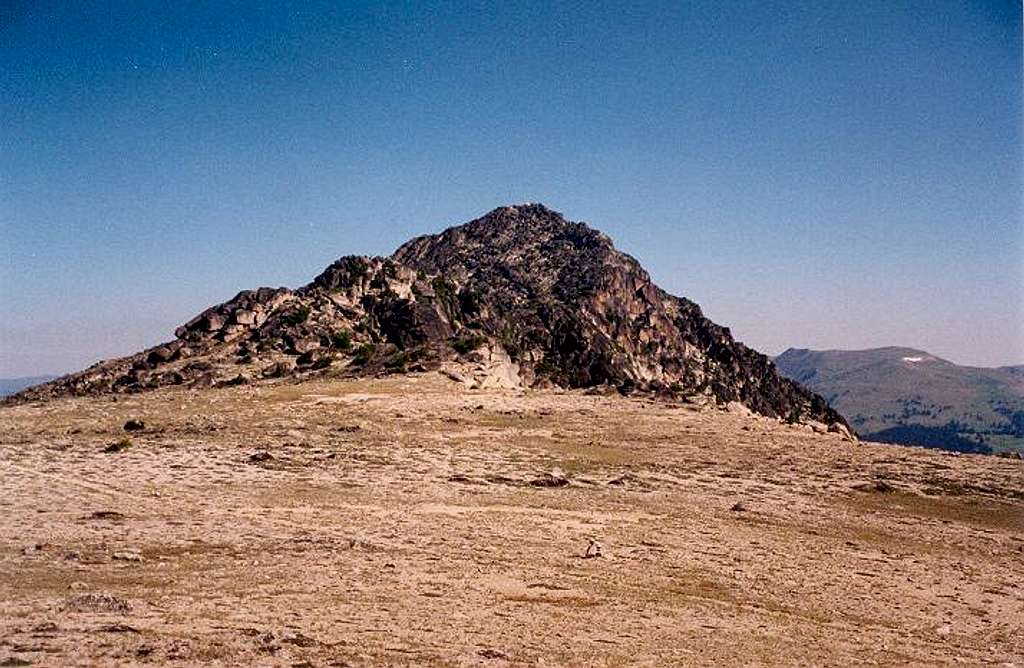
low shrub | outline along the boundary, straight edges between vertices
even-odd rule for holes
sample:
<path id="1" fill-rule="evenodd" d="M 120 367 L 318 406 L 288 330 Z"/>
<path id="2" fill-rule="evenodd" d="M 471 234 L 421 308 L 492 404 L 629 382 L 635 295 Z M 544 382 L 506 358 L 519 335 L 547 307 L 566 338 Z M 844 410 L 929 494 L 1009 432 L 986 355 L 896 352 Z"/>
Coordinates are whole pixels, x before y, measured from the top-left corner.
<path id="1" fill-rule="evenodd" d="M 311 314 L 312 310 L 310 306 L 306 305 L 299 305 L 281 315 L 279 320 L 284 324 L 290 326 L 296 326 L 305 322 Z"/>
<path id="2" fill-rule="evenodd" d="M 483 336 L 477 335 L 468 335 L 460 338 L 452 343 L 452 347 L 458 354 L 465 354 L 479 348 L 486 340 Z"/>
<path id="3" fill-rule="evenodd" d="M 357 347 L 353 356 L 353 363 L 360 365 L 364 365 L 370 361 L 376 352 L 376 346 L 370 342 Z"/>
<path id="4" fill-rule="evenodd" d="M 345 351 L 349 351 L 352 345 L 351 334 L 346 330 L 338 330 L 333 333 L 330 338 L 332 347 L 338 350 Z"/>

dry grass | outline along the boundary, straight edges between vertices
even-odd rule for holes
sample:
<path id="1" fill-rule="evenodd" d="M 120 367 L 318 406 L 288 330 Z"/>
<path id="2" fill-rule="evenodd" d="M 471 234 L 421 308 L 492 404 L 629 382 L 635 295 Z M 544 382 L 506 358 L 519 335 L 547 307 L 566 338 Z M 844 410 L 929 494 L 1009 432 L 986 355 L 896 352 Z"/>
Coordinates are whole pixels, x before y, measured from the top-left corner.
<path id="1" fill-rule="evenodd" d="M 0 658 L 54 664 L 468 665 L 793 664 L 1021 662 L 1024 592 L 1018 575 L 1024 558 L 1024 467 L 1017 461 L 846 442 L 768 420 L 631 399 L 560 392 L 468 391 L 435 374 L 372 380 L 309 382 L 203 391 L 164 390 L 130 397 L 77 399 L 0 410 Z M 129 612 L 76 612 L 64 607 L 73 596 L 104 592 L 131 603 Z M 106 455 L 127 419 L 144 419 L 147 429 L 132 433 L 132 448 Z M 531 485 L 549 473 L 569 479 L 564 487 Z M 601 558 L 582 559 L 591 539 L 603 544 Z M 114 557 L 115 553 L 139 554 L 141 561 Z"/>

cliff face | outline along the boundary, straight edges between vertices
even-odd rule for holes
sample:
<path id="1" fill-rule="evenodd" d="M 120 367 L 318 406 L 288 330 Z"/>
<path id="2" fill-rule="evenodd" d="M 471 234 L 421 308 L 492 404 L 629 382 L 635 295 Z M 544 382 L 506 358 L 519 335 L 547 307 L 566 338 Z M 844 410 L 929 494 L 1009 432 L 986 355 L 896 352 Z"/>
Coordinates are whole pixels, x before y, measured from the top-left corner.
<path id="1" fill-rule="evenodd" d="M 635 259 L 616 250 L 607 236 L 537 204 L 501 207 L 472 222 L 405 243 L 391 258 L 343 257 L 299 290 L 261 288 L 241 293 L 230 301 L 208 309 L 177 330 L 175 340 L 129 357 L 100 364 L 18 395 L 17 400 L 69 393 L 127 392 L 173 384 L 207 385 L 252 382 L 262 378 L 323 373 L 374 374 L 457 366 L 479 374 L 477 382 L 498 379 L 498 384 L 555 385 L 572 388 L 601 385 L 687 397 L 701 396 L 723 403 L 737 401 L 764 415 L 846 425 L 823 399 L 778 374 L 770 359 L 733 340 L 729 331 L 705 318 L 697 304 L 659 289 Z"/>
<path id="2" fill-rule="evenodd" d="M 424 273 L 445 277 L 458 287 L 463 325 L 480 330 L 497 340 L 518 361 L 529 383 L 548 381 L 571 388 L 606 383 L 658 390 L 710 393 L 721 402 L 740 401 L 756 412 L 774 416 L 805 415 L 833 422 L 839 420 L 818 397 L 779 377 L 769 359 L 734 341 L 728 330 L 704 318 L 697 303 L 670 295 L 656 286 L 635 259 L 616 250 L 607 236 L 580 223 L 570 222 L 539 204 L 500 208 L 471 223 L 407 242 L 394 254 L 395 261 Z"/>

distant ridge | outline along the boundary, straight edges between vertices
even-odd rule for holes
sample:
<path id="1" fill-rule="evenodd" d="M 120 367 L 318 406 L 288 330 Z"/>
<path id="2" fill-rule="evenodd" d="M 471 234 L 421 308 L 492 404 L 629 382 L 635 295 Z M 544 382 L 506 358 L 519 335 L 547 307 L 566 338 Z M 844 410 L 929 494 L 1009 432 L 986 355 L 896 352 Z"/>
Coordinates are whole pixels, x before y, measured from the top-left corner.
<path id="1" fill-rule="evenodd" d="M 45 375 L 43 376 L 20 377 L 10 378 L 0 378 L 0 397 L 4 397 L 15 394 L 27 388 L 48 382 L 57 377 L 53 375 Z"/>
<path id="2" fill-rule="evenodd" d="M 970 452 L 1024 451 L 1024 365 L 989 368 L 961 366 L 918 349 L 902 347 L 887 347 L 867 350 L 825 350 L 789 349 L 775 359 L 779 371 L 824 396 L 834 408 L 843 414 L 861 437 L 870 440 Z"/>
<path id="3" fill-rule="evenodd" d="M 178 329 L 175 340 L 123 359 L 106 362 L 19 395 L 16 400 L 105 392 L 135 392 L 167 385 L 206 386 L 255 382 L 276 377 L 306 377 L 319 374 L 362 375 L 440 369 L 470 385 L 593 387 L 607 384 L 624 392 L 640 391 L 721 403 L 739 402 L 755 412 L 794 421 L 815 421 L 845 431 L 845 421 L 820 397 L 778 374 L 770 359 L 733 340 L 729 331 L 705 318 L 697 304 L 659 289 L 635 259 L 615 249 L 609 237 L 581 223 L 569 221 L 540 203 L 501 207 L 468 223 L 406 242 L 390 258 L 343 256 L 302 289 L 264 288 L 242 292 L 229 301 L 206 310 Z"/>

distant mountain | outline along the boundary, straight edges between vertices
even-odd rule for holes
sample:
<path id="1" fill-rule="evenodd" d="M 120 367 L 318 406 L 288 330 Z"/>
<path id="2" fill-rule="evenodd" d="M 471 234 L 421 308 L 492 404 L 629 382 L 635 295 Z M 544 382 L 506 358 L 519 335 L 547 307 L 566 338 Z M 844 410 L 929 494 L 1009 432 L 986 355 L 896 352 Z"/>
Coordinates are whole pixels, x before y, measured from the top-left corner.
<path id="1" fill-rule="evenodd" d="M 863 439 L 971 452 L 1024 451 L 1024 365 L 996 368 L 960 366 L 920 350 L 909 348 L 889 347 L 857 351 L 789 349 L 774 359 L 779 372 L 819 393 L 845 417 Z"/>
<path id="2" fill-rule="evenodd" d="M 14 378 L 0 378 L 0 397 L 12 395 L 17 393 L 24 389 L 53 380 L 56 376 L 51 375 L 47 376 L 22 377 Z"/>
<path id="3" fill-rule="evenodd" d="M 643 391 L 699 401 L 739 402 L 755 412 L 792 421 L 819 422 L 837 432 L 847 431 L 846 423 L 822 398 L 778 374 L 770 359 L 734 340 L 729 330 L 706 319 L 697 304 L 659 289 L 635 259 L 615 249 L 608 236 L 536 203 L 502 207 L 465 224 L 408 241 L 389 258 L 343 256 L 305 287 L 249 290 L 203 312 L 174 332 L 177 339 L 125 358 L 104 362 L 7 401 L 76 394 L 137 392 L 168 385 L 205 386 L 259 382 L 276 377 L 302 378 L 318 375 L 373 375 L 458 366 L 457 378 L 475 385 L 587 387 L 609 385 L 625 393 Z"/>

